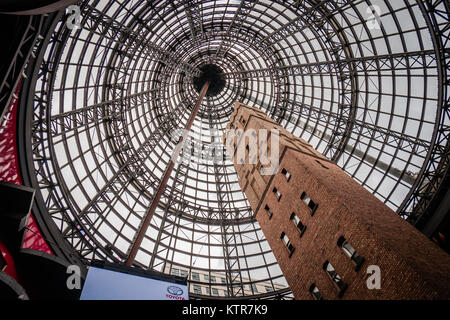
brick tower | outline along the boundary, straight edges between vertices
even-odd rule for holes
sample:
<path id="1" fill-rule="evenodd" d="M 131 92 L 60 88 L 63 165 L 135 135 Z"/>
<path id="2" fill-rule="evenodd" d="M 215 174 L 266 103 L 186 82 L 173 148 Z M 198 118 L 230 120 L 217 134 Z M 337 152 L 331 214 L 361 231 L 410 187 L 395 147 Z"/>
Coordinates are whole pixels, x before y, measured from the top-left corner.
<path id="1" fill-rule="evenodd" d="M 236 136 L 229 135 L 223 138 L 228 151 L 232 155 L 241 188 L 245 193 L 289 285 L 296 299 L 450 299 L 450 256 L 347 175 L 343 170 L 313 149 L 311 145 L 289 133 L 260 110 L 236 103 L 227 128 L 228 132 L 235 130 Z M 266 160 L 260 160 L 267 148 L 267 155 L 279 153 L 279 164 L 272 173 Z M 275 132 L 279 132 L 279 150 L 274 144 Z M 260 129 L 273 132 L 264 135 Z"/>

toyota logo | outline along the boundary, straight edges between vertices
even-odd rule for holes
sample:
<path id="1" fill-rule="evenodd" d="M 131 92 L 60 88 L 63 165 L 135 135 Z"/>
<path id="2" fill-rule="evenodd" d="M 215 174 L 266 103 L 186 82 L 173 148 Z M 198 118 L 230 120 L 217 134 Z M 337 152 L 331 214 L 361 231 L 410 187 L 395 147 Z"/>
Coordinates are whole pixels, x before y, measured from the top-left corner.
<path id="1" fill-rule="evenodd" d="M 178 296 L 179 296 L 183 294 L 183 290 L 180 288 L 176 286 L 169 286 L 167 289 L 167 291 L 171 294 Z"/>

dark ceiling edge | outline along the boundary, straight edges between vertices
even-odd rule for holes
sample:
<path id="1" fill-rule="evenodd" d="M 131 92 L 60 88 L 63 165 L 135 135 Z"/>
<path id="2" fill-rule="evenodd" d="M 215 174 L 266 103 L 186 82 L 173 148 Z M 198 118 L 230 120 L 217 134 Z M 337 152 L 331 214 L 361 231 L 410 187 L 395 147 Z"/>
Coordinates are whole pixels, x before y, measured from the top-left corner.
<path id="1" fill-rule="evenodd" d="M 74 301 L 79 300 L 85 281 L 87 274 L 87 269 L 82 265 L 74 265 L 59 257 L 40 251 L 32 249 L 22 249 L 17 257 L 18 262 L 17 267 L 18 274 L 23 284 L 27 289 L 30 299 L 35 300 L 70 300 Z M 69 287 L 69 281 L 74 281 L 70 278 L 75 275 L 79 276 L 79 287 Z M 76 266 L 80 269 L 77 270 L 72 267 Z M 48 281 L 50 277 L 52 281 Z"/>
<path id="2" fill-rule="evenodd" d="M 85 265 L 77 252 L 62 236 L 54 222 L 50 217 L 41 194 L 37 181 L 33 168 L 31 138 L 31 117 L 33 113 L 33 101 L 35 84 L 37 76 L 36 73 L 42 61 L 45 50 L 39 50 L 39 54 L 35 59 L 30 60 L 26 72 L 27 77 L 23 82 L 19 99 L 17 118 L 17 145 L 19 164 L 22 180 L 24 185 L 36 188 L 35 198 L 32 209 L 33 215 L 39 228 L 47 243 L 56 256 L 60 257 L 72 264 Z M 47 45 L 52 34 L 51 30 L 53 30 L 65 11 L 58 11 L 60 12 L 50 14 L 45 20 L 43 25 L 42 32 L 45 36 L 40 45 L 44 47 Z"/>
<path id="3" fill-rule="evenodd" d="M 450 69 L 448 63 L 450 57 L 448 49 L 443 42 L 443 38 L 448 36 L 444 30 L 448 30 L 450 23 L 440 25 L 436 22 L 439 15 L 432 6 L 432 0 L 426 0 L 422 2 L 418 0 L 418 5 L 426 22 L 429 33 L 433 35 L 432 40 L 438 66 L 438 88 L 439 92 L 438 103 L 438 111 L 436 117 L 436 121 L 433 131 L 433 137 L 432 144 L 421 169 L 418 177 L 406 196 L 404 200 L 397 211 L 400 215 L 408 210 L 408 205 L 412 204 L 415 199 L 420 198 L 411 210 L 413 211 L 407 220 L 426 236 L 430 237 L 444 227 L 440 224 L 450 216 L 449 203 L 445 200 L 445 195 L 449 189 L 450 171 L 450 162 L 448 156 L 450 149 L 450 139 L 444 147 L 438 145 L 449 132 L 448 126 L 445 125 L 445 114 L 449 113 L 448 106 L 448 84 L 450 73 Z M 432 170 L 433 160 L 441 154 L 441 159 L 437 165 L 437 169 Z M 442 3 L 447 10 L 447 16 L 449 16 L 450 10 L 450 5 L 447 0 Z M 428 184 L 423 191 L 426 182 Z M 446 214 L 443 210 L 447 210 Z"/>
<path id="4" fill-rule="evenodd" d="M 17 296 L 23 295 L 22 301 L 23 300 L 27 300 L 29 299 L 27 294 L 25 290 L 16 280 L 6 273 L 4 272 L 0 272 L 0 283 L 2 283 L 6 285 L 13 291 L 17 294 Z"/>
<path id="5" fill-rule="evenodd" d="M 28 93 L 24 93 L 24 92 L 28 92 L 24 90 L 23 91 L 23 94 L 27 94 Z M 39 223 L 37 224 L 40 226 L 41 226 Z M 29 110 L 26 111 L 31 112 Z M 25 126 L 26 128 L 26 124 L 24 124 Z M 28 149 L 24 151 L 30 150 Z M 28 157 L 28 153 L 24 153 L 27 154 Z M 58 234 L 59 236 L 59 231 Z M 27 130 L 29 130 L 28 128 Z M 44 43 L 45 43 L 45 42 L 44 41 Z M 20 132 L 20 131 L 19 130 L 19 132 Z M 22 152 L 22 154 L 23 154 L 23 153 Z M 22 172 L 23 172 L 23 171 L 22 170 Z M 44 206 L 44 208 L 45 208 L 45 207 Z M 45 210 L 46 212 L 46 209 Z M 44 211 L 43 210 L 43 212 L 44 212 Z M 37 217 L 36 216 L 36 218 L 37 218 Z M 50 220 L 51 220 L 51 219 L 50 218 Z M 64 242 L 64 239 L 63 240 Z M 49 245 L 50 245 L 50 244 L 49 243 Z"/>
<path id="6" fill-rule="evenodd" d="M 33 249 L 26 248 L 22 248 L 19 252 L 23 255 L 42 258 L 57 264 L 65 268 L 66 268 L 72 265 L 70 262 L 60 257 L 53 255 L 40 251 Z M 85 279 L 87 275 L 87 268 L 83 265 L 78 265 L 80 268 L 81 274 L 80 274 L 82 279 L 85 280 Z"/>
<path id="7" fill-rule="evenodd" d="M 0 123 L 11 105 L 12 98 L 15 96 L 15 89 L 20 84 L 20 80 L 27 61 L 28 61 L 32 47 L 36 40 L 36 36 L 41 28 L 44 16 L 20 16 L 0 15 L 0 41 L 3 43 L 8 43 L 9 47 L 3 51 L 4 62 L 0 69 Z M 14 33 L 11 33 L 11 28 L 14 28 Z"/>
<path id="8" fill-rule="evenodd" d="M 49 4 L 45 4 L 45 0 L 42 4 L 37 0 L 30 0 L 28 6 L 25 3 L 21 6 L 23 10 L 19 10 L 20 4 L 12 7 L 11 11 L 6 10 L 3 8 L 0 14 L 17 15 L 36 15 L 45 14 L 57 11 L 67 7 L 70 5 L 80 2 L 80 0 L 57 0 Z"/>

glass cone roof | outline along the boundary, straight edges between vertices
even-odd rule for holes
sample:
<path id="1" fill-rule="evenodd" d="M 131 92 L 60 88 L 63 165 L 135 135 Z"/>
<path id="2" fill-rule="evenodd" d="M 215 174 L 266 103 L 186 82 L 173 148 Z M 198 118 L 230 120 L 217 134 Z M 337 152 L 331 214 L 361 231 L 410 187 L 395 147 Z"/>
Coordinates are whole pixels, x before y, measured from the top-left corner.
<path id="1" fill-rule="evenodd" d="M 198 153 L 221 143 L 220 134 L 227 125 L 234 101 L 260 108 L 289 131 L 307 141 L 405 219 L 413 219 L 417 202 L 416 191 L 428 182 L 424 178 L 435 160 L 432 155 L 436 147 L 446 145 L 441 128 L 450 123 L 442 108 L 447 92 L 440 87 L 446 76 L 436 49 L 447 44 L 429 32 L 448 23 L 442 16 L 422 14 L 428 5 L 413 1 L 336 0 L 332 1 L 166 1 L 104 0 L 82 2 L 80 28 L 67 28 L 67 15 L 60 14 L 39 46 L 33 89 L 30 143 L 33 147 L 32 165 L 40 191 L 39 199 L 61 234 L 87 263 L 92 258 L 122 263 L 126 258 L 140 223 L 170 159 L 178 127 L 183 129 L 198 96 L 198 87 L 193 80 L 209 65 L 220 71 L 221 87 L 203 100 L 190 135 Z M 252 296 L 268 292 L 266 297 L 283 296 L 289 298 L 289 290 L 280 269 L 241 189 L 232 162 L 227 158 L 219 164 L 200 156 L 188 163 L 176 165 L 136 258 L 135 265 L 170 273 L 174 269 L 185 270 L 193 284 L 212 285 L 234 297 Z M 226 279 L 225 283 L 213 284 L 210 276 Z M 257 292 L 252 284 L 268 287 Z M 193 279 L 192 273 L 201 273 L 199 280 Z M 439 8 L 445 13 L 447 9 L 442 1 Z"/>

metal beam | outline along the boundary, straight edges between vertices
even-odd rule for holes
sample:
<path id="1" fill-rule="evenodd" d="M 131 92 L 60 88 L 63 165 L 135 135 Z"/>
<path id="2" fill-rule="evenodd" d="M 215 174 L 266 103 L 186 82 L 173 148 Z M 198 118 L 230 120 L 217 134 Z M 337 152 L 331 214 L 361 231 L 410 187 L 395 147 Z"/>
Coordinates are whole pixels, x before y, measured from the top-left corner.
<path id="1" fill-rule="evenodd" d="M 179 224 L 179 220 L 184 213 L 186 206 L 186 202 L 180 201 L 182 199 L 177 199 L 176 191 L 177 187 L 185 188 L 187 179 L 188 177 L 187 172 L 183 172 L 183 169 L 188 170 L 187 166 L 184 162 L 180 162 L 175 172 L 172 185 L 169 191 L 170 192 L 166 199 L 164 210 L 155 243 L 150 259 L 149 268 L 157 270 L 157 267 L 162 264 L 161 272 L 165 272 L 166 263 L 169 259 L 168 257 L 170 250 L 172 241 L 176 241 L 178 230 L 176 228 Z M 160 263 L 155 263 L 158 256 L 164 253 L 165 251 L 166 257 Z M 178 180 L 181 175 L 182 183 L 178 183 Z M 169 243 L 167 246 L 165 240 L 169 238 Z M 169 220 L 172 215 L 173 220 Z"/>
<path id="2" fill-rule="evenodd" d="M 64 132 L 66 133 L 77 128 L 83 127 L 91 123 L 97 123 L 110 120 L 121 115 L 123 111 L 129 111 L 131 108 L 124 110 L 122 108 L 122 103 L 129 101 L 133 102 L 130 105 L 134 107 L 138 107 L 152 100 L 158 101 L 160 97 L 158 95 L 151 98 L 147 96 L 153 92 L 157 92 L 158 89 L 151 89 L 114 99 L 87 106 L 55 115 L 51 116 L 51 135 L 56 136 Z"/>
<path id="3" fill-rule="evenodd" d="M 436 57 L 432 49 L 427 51 L 423 51 L 409 52 L 387 55 L 360 57 L 340 60 L 339 63 L 355 63 L 356 71 L 365 72 L 371 71 L 378 72 L 392 70 L 409 70 L 417 68 L 422 70 L 424 67 L 435 68 Z M 321 61 L 317 62 L 283 66 L 278 68 L 287 72 L 278 74 L 283 77 L 296 76 L 328 75 L 332 72 L 338 73 L 338 63 L 331 61 Z M 278 70 L 271 68 L 263 68 L 261 69 L 247 70 L 235 72 L 231 72 L 223 73 L 227 79 L 237 78 L 242 80 L 261 77 L 270 77 Z M 341 77 L 346 75 L 339 74 Z"/>
<path id="4" fill-rule="evenodd" d="M 398 143 L 395 148 L 401 147 L 402 149 L 406 146 L 411 149 L 411 152 L 418 153 L 426 152 L 431 144 L 427 141 L 404 133 L 396 132 L 387 128 L 385 128 L 356 119 L 352 121 L 356 128 L 353 132 L 361 134 L 364 130 L 366 133 L 362 136 L 373 139 L 379 136 L 383 137 L 382 141 L 389 143 L 388 141 L 399 141 L 404 142 L 404 144 Z M 339 115 L 335 112 L 319 108 L 312 105 L 306 105 L 290 99 L 286 102 L 293 107 L 286 111 L 287 114 L 297 116 L 300 118 L 310 119 L 318 121 L 323 121 L 324 125 L 330 121 L 330 119 L 338 119 Z M 385 138 L 386 136 L 391 138 Z"/>
<path id="5" fill-rule="evenodd" d="M 90 5 L 87 5 L 82 8 L 85 19 L 82 24 L 82 28 L 86 30 L 97 34 L 104 38 L 108 39 L 121 46 L 121 50 L 126 54 L 135 55 L 137 49 L 143 47 L 146 51 L 149 57 L 152 57 L 165 64 L 173 66 L 177 66 L 187 74 L 192 76 L 196 76 L 200 74 L 200 70 L 197 68 L 181 60 L 172 52 L 168 51 L 160 46 L 153 43 L 147 40 L 148 34 L 141 34 L 127 27 Z"/>
<path id="6" fill-rule="evenodd" d="M 297 32 L 311 25 L 305 24 L 304 21 L 308 21 L 308 23 L 315 24 L 322 27 L 327 17 L 321 13 L 326 11 L 328 17 L 332 17 L 336 11 L 343 10 L 345 6 L 349 5 L 353 1 L 347 0 L 311 0 L 312 6 L 308 8 L 305 6 L 298 6 L 296 10 L 304 11 L 296 17 L 285 24 L 284 24 L 278 29 L 272 32 L 266 39 L 271 41 L 273 43 L 277 42 L 283 39 L 291 33 L 292 31 Z"/>
<path id="7" fill-rule="evenodd" d="M 223 163 L 219 164 L 215 161 L 213 161 L 216 190 L 221 222 L 221 232 L 224 257 L 224 265 L 225 269 L 228 294 L 232 297 L 240 295 L 244 295 L 244 288 L 242 282 L 241 268 L 240 264 L 236 238 L 236 234 L 234 229 L 234 225 L 227 223 L 227 219 L 231 219 L 233 217 L 227 217 L 226 210 L 226 204 L 230 204 L 232 201 L 229 196 L 230 195 L 228 190 L 224 190 L 229 184 L 223 181 L 226 177 L 226 169 Z M 214 113 L 208 102 L 208 108 L 207 108 L 210 130 L 218 130 L 218 118 Z M 216 135 L 212 134 L 212 138 L 214 139 Z"/>
<path id="8" fill-rule="evenodd" d="M 392 144 L 393 141 L 398 143 L 395 145 L 391 145 L 394 149 L 408 147 L 410 153 L 414 153 L 425 152 L 429 147 L 429 143 L 421 139 L 398 133 L 385 128 L 355 120 L 353 123 L 354 133 L 369 139 L 374 139 L 381 136 L 381 139 L 375 140 L 387 144 Z M 333 139 L 332 135 L 326 133 L 309 124 L 309 120 L 314 120 L 319 121 L 324 118 L 324 123 L 333 119 L 338 120 L 339 115 L 331 111 L 323 110 L 313 106 L 306 106 L 290 99 L 288 104 L 294 107 L 289 110 L 288 114 L 298 116 L 299 118 L 306 117 L 305 121 L 298 120 L 297 124 L 312 135 L 319 137 L 325 141 L 331 143 Z M 362 160 L 373 165 L 380 170 L 406 182 L 411 185 L 415 183 L 416 177 L 415 175 L 393 167 L 391 165 L 372 156 L 352 145 L 346 144 L 344 150 Z M 268 106 L 261 101 L 255 102 L 268 110 Z"/>
<path id="9" fill-rule="evenodd" d="M 142 174 L 141 170 L 143 161 L 148 158 L 163 137 L 167 135 L 169 128 L 178 123 L 173 118 L 179 121 L 182 117 L 182 111 L 187 108 L 184 104 L 180 103 L 171 114 L 166 114 L 159 127 L 154 130 L 135 152 L 135 155 L 130 155 L 126 161 L 122 164 L 114 174 L 106 183 L 90 200 L 79 213 L 74 214 L 74 222 L 68 219 L 67 222 L 72 230 L 72 233 L 67 227 L 65 231 L 67 235 L 76 233 L 83 234 L 78 239 L 90 247 L 92 251 L 101 251 L 103 247 L 96 237 L 99 237 L 108 244 L 108 240 L 98 233 L 93 234 L 90 230 L 94 223 L 91 218 L 100 216 L 103 211 L 100 207 L 110 205 L 112 200 L 119 196 L 122 190 L 127 187 L 128 183 L 134 179 L 139 179 Z M 155 189 L 159 179 L 155 176 L 142 178 L 141 184 L 148 190 Z M 61 212 L 65 212 L 68 208 L 61 209 L 59 208 L 49 208 L 49 214 L 58 216 Z M 43 177 L 43 181 L 47 180 Z M 45 159 L 40 160 L 45 162 Z M 85 251 L 89 254 L 88 250 Z"/>
<path id="10" fill-rule="evenodd" d="M 424 225 L 429 218 L 436 213 L 429 209 L 436 205 L 434 195 L 446 184 L 442 183 L 449 177 L 450 157 L 449 159 L 450 147 L 450 128 L 448 124 L 450 120 L 450 51 L 447 46 L 450 40 L 450 4 L 448 1 L 436 0 L 425 0 L 417 2 L 425 20 L 432 38 L 438 74 L 438 96 L 436 118 L 436 123 L 428 153 L 424 162 L 425 164 L 422 168 L 415 183 L 399 208 L 398 213 L 403 217 L 416 226 Z"/>
<path id="11" fill-rule="evenodd" d="M 191 32 L 191 36 L 194 41 L 197 39 L 201 38 L 203 35 L 203 29 L 201 13 L 200 6 L 200 2 L 196 0 L 184 0 L 183 5 L 184 3 L 186 16 L 187 17 Z"/>
<path id="12" fill-rule="evenodd" d="M 209 86 L 209 82 L 206 82 L 203 87 L 201 91 L 197 102 L 193 110 L 189 120 L 186 126 L 184 134 L 181 138 L 180 143 L 176 147 L 173 154 L 172 159 L 167 167 L 163 177 L 159 186 L 156 193 L 151 201 L 150 207 L 142 220 L 134 239 L 127 258 L 125 262 L 126 266 L 131 266 L 135 259 L 137 252 L 140 247 L 153 215 L 161 197 L 164 191 L 168 180 L 175 164 L 173 159 L 177 159 L 181 151 L 190 129 L 198 112 L 200 106 L 205 96 Z"/>
<path id="13" fill-rule="evenodd" d="M 31 16 L 29 17 L 19 18 L 24 21 L 28 18 L 28 22 L 22 22 L 24 27 L 22 31 L 21 38 L 14 53 L 13 53 L 10 61 L 3 61 L 3 65 L 9 63 L 1 74 L 4 77 L 0 79 L 0 128 L 4 120 L 4 116 L 12 98 L 15 94 L 15 90 L 19 82 L 22 77 L 26 78 L 24 70 L 30 58 L 35 58 L 36 43 L 43 38 L 40 34 L 45 18 L 41 16 Z M 9 16 L 7 19 L 11 19 Z M 5 56 L 4 59 L 8 59 Z"/>
<path id="14" fill-rule="evenodd" d="M 220 45 L 216 52 L 215 57 L 214 55 L 213 62 L 214 62 L 221 58 L 226 54 L 226 50 L 224 50 L 224 47 L 229 47 L 232 43 L 230 37 L 234 24 L 238 25 L 238 33 L 242 26 L 245 19 L 248 14 L 251 10 L 256 4 L 256 0 L 241 0 L 232 20 Z"/>

